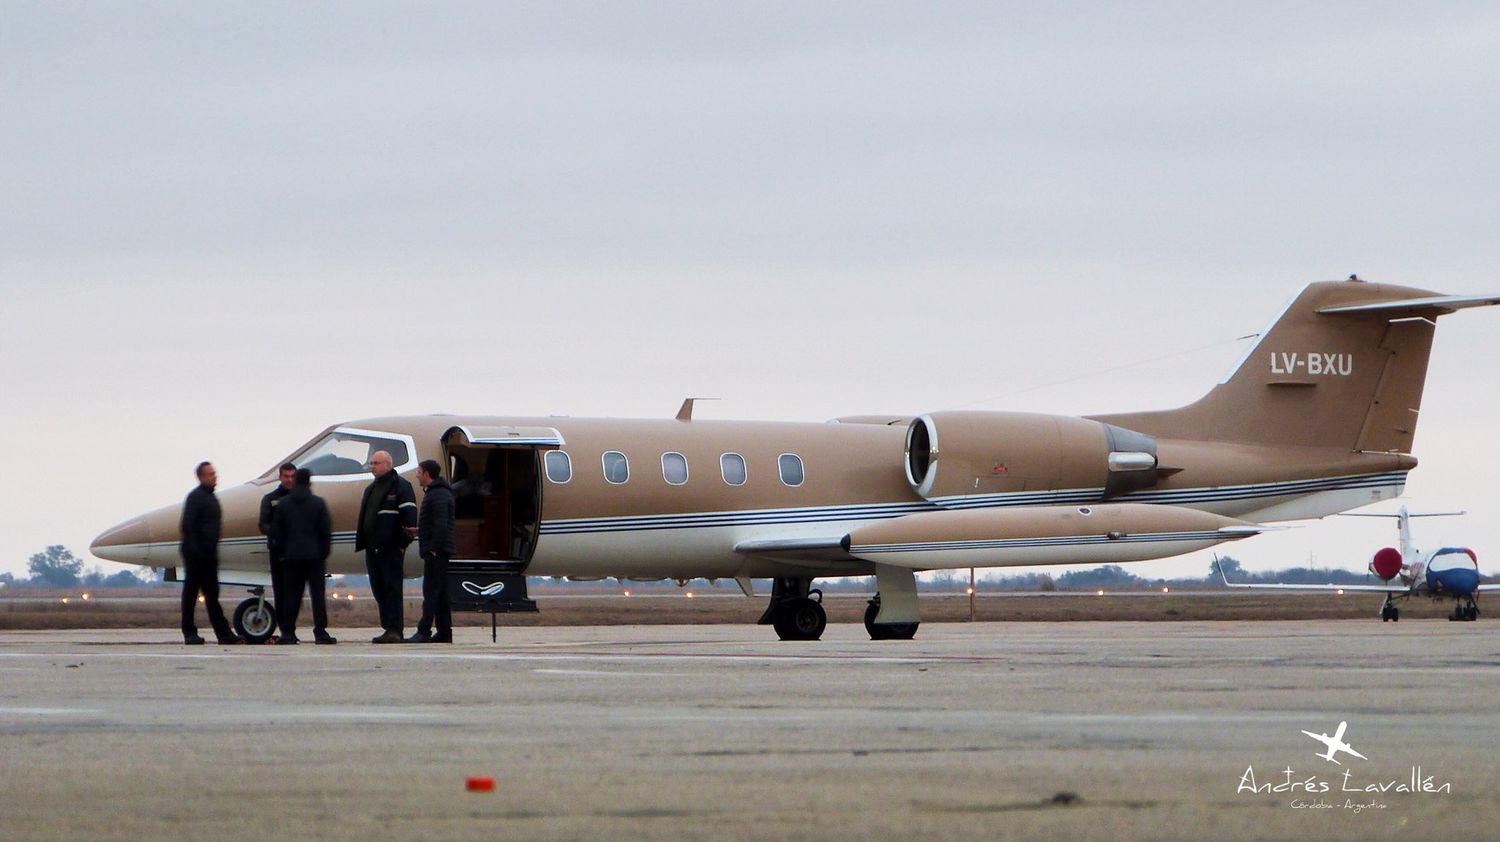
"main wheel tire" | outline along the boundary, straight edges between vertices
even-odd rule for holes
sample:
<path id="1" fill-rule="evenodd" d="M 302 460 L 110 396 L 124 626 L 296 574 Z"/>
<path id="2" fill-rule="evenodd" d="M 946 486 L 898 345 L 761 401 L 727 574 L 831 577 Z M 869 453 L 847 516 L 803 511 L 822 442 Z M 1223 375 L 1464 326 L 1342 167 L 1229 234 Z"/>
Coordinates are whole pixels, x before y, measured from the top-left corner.
<path id="1" fill-rule="evenodd" d="M 826 628 L 826 613 L 818 602 L 805 597 L 789 600 L 778 607 L 773 622 L 773 626 L 781 640 L 818 640 Z"/>
<path id="2" fill-rule="evenodd" d="M 865 611 L 864 624 L 872 640 L 908 640 L 913 639 L 920 623 L 876 624 L 875 619 L 879 611 L 879 603 L 872 600 Z"/>
<path id="3" fill-rule="evenodd" d="M 1400 621 L 1399 620 L 1400 613 L 1398 608 L 1393 606 L 1390 610 L 1391 617 L 1391 621 L 1394 622 Z"/>
<path id="4" fill-rule="evenodd" d="M 276 631 L 277 626 L 273 604 L 269 601 L 252 597 L 241 602 L 234 611 L 232 622 L 235 631 L 249 643 L 260 644 L 267 642 Z"/>

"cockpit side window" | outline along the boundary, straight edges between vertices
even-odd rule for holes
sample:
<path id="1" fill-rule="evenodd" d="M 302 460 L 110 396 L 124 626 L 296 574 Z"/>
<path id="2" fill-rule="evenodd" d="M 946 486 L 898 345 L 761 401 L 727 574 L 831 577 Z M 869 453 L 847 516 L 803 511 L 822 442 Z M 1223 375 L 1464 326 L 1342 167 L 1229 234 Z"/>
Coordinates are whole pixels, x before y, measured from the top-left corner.
<path id="1" fill-rule="evenodd" d="M 371 473 L 370 458 L 375 452 L 383 450 L 390 454 L 392 465 L 398 468 L 407 464 L 411 457 L 405 441 L 373 434 L 336 430 L 326 435 L 287 460 L 300 468 L 307 468 L 317 477 L 354 476 Z"/>

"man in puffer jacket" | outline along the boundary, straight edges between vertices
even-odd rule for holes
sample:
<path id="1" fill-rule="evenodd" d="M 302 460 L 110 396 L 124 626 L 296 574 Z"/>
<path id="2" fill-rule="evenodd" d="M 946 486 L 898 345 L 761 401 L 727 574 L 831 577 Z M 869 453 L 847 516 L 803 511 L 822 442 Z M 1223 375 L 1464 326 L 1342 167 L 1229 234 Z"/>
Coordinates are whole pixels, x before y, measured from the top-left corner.
<path id="1" fill-rule="evenodd" d="M 332 645 L 338 641 L 327 633 L 327 615 L 325 595 L 326 562 L 331 550 L 331 518 L 325 501 L 311 492 L 311 470 L 297 469 L 293 489 L 275 507 L 272 526 L 272 541 L 279 549 L 283 574 L 283 595 L 279 608 L 281 631 L 280 644 L 297 644 L 296 623 L 305 587 L 310 593 L 313 614 L 315 643 Z"/>
<path id="2" fill-rule="evenodd" d="M 419 552 L 424 562 L 423 585 L 423 612 L 415 633 L 407 643 L 452 643 L 451 611 L 447 590 L 447 563 L 457 551 L 454 533 L 455 507 L 453 489 L 441 475 L 441 465 L 434 460 L 425 460 L 419 464 L 419 482 L 425 491 L 419 514 L 418 531 Z M 435 620 L 436 634 L 432 631 Z"/>

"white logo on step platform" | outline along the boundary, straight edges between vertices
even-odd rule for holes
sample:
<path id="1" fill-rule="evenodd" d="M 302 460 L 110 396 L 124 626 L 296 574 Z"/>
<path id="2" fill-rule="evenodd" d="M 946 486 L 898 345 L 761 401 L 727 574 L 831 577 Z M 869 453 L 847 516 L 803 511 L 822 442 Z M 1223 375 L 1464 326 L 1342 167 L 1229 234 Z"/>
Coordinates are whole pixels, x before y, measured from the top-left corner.
<path id="1" fill-rule="evenodd" d="M 467 592 L 476 596 L 488 597 L 497 595 L 504 590 L 506 584 L 502 581 L 493 583 L 487 586 L 481 586 L 475 583 L 468 581 L 463 581 L 460 586 Z"/>

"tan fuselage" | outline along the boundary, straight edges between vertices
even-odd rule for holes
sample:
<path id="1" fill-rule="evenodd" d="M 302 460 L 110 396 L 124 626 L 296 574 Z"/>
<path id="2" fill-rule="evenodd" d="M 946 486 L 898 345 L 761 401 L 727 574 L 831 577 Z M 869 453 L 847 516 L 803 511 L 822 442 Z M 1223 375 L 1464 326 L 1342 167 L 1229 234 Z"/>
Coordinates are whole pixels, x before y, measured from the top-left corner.
<path id="1" fill-rule="evenodd" d="M 736 547 L 758 539 L 837 538 L 875 522 L 944 509 L 1014 509 L 1023 522 L 1031 507 L 1072 506 L 1103 501 L 1104 476 L 1086 466 L 1059 463 L 1020 479 L 992 474 L 996 458 L 1019 464 L 1048 442 L 1008 441 L 964 464 L 945 453 L 943 467 L 972 475 L 969 492 L 929 501 L 914 491 L 902 467 L 907 424 L 761 422 L 423 416 L 359 420 L 340 426 L 411 436 L 419 459 L 445 460 L 442 436 L 459 424 L 555 428 L 564 438 L 572 475 L 565 484 L 542 479 L 540 533 L 527 573 L 544 576 L 674 578 L 793 575 L 866 575 L 873 568 L 856 560 L 794 559 L 736 551 Z M 1161 440 L 1160 462 L 1175 469 L 1149 490 L 1125 495 L 1114 502 L 1160 502 L 1252 521 L 1316 517 L 1397 495 L 1414 460 L 1404 456 L 1308 448 Z M 268 558 L 257 525 L 259 499 L 275 486 L 274 472 L 256 480 L 218 490 L 224 513 L 221 571 L 265 572 Z M 314 490 L 329 502 L 336 537 L 329 572 L 363 573 L 363 559 L 353 551 L 353 533 L 362 493 L 370 477 L 314 480 Z M 179 506 L 174 504 L 144 515 L 145 539 L 115 551 L 157 568 L 177 565 Z M 979 567 L 1095 560 L 1087 551 L 1045 557 L 1033 549 L 979 563 Z M 629 479 L 620 485 L 606 482 L 602 460 L 605 451 L 623 452 L 629 461 Z M 663 476 L 662 454 L 681 453 L 687 461 L 688 479 L 681 485 L 669 484 Z M 730 486 L 721 474 L 721 457 L 728 452 L 744 457 L 745 483 Z M 796 454 L 803 467 L 803 484 L 789 487 L 779 476 L 781 455 Z M 407 574 L 418 575 L 420 563 L 414 550 L 407 555 Z M 1150 523 L 1135 523 L 1134 531 L 1150 531 Z M 935 556 L 930 567 L 951 566 Z"/>

